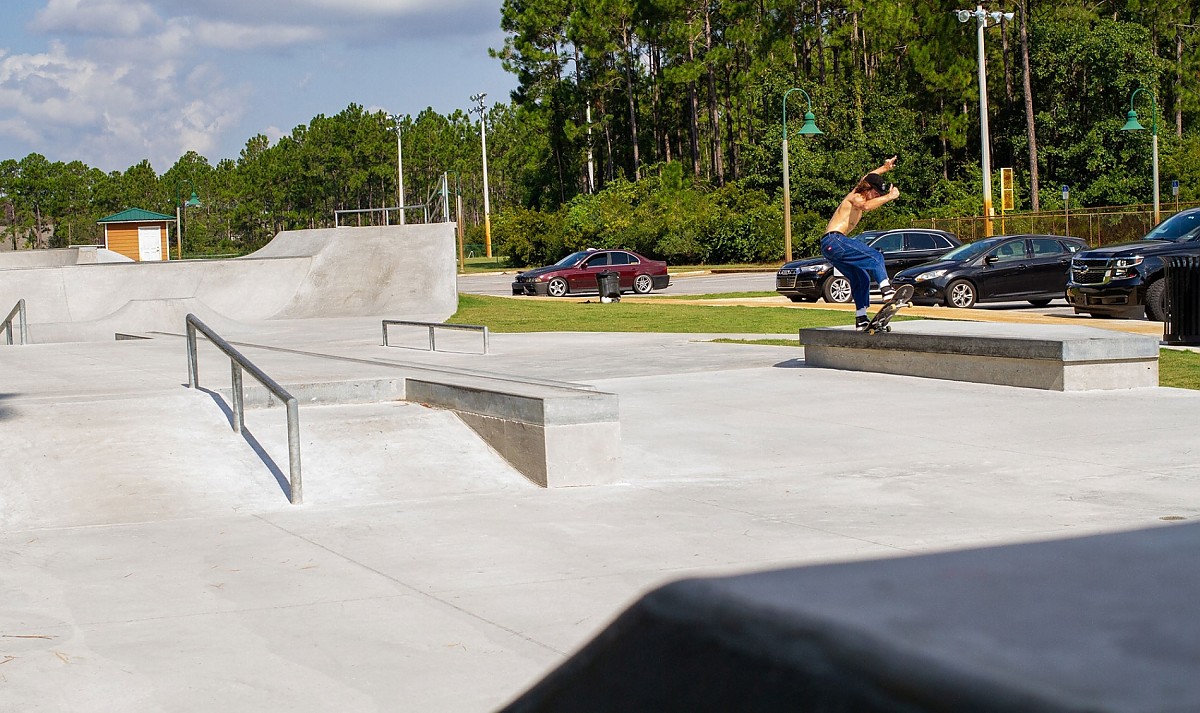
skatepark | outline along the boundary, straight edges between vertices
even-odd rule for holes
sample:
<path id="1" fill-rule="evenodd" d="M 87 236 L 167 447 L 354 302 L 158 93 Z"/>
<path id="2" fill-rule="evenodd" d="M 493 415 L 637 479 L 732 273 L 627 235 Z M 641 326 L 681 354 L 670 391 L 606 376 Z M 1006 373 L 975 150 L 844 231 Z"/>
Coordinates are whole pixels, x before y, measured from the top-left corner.
<path id="1" fill-rule="evenodd" d="M 0 267 L 0 309 L 25 299 L 31 344 L 0 346 L 0 557 L 3 561 L 0 655 L 0 707 L 23 711 L 492 711 L 510 703 L 562 665 L 649 591 L 678 580 L 801 568 L 817 619 L 849 600 L 865 617 L 861 634 L 909 644 L 928 666 L 906 670 L 912 681 L 984 681 L 981 690 L 1027 686 L 1031 710 L 1194 710 L 1195 623 L 1177 615 L 1195 576 L 1197 497 L 1194 426 L 1200 393 L 1145 385 L 1121 389 L 1101 379 L 1078 389 L 1011 385 L 814 366 L 798 348 L 713 343 L 707 334 L 493 333 L 485 355 L 475 334 L 439 334 L 440 351 L 426 350 L 424 330 L 395 327 L 382 345 L 381 319 L 441 322 L 456 310 L 452 225 L 286 232 L 256 254 L 235 260 Z M 231 429 L 230 358 L 200 338 L 197 388 L 189 388 L 184 316 L 194 314 L 298 399 L 304 503 L 288 502 L 288 433 L 282 408 L 247 407 L 243 434 Z M 948 568 L 955 580 L 954 628 L 887 585 Z M 1026 601 L 1011 546 L 1059 543 L 1040 571 L 1037 602 Z M 488 430 L 545 440 L 541 483 Z M 1124 613 L 1055 629 L 1092 594 Z M 1168 538 L 1154 557 L 1105 537 Z M 1108 549 L 1126 554 L 1109 570 L 1096 558 Z M 1060 564 L 1086 560 L 1090 577 Z M 1133 582 L 1124 569 L 1133 558 L 1142 566 Z M 1145 360 L 1122 345 L 1121 362 Z M 879 604 L 904 599 L 903 613 Z"/>

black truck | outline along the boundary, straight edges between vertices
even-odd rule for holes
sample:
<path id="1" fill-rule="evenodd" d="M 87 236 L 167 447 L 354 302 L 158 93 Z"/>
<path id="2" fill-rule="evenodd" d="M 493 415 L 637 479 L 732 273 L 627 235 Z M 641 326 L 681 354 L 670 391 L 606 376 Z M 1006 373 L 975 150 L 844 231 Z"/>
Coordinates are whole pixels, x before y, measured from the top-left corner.
<path id="1" fill-rule="evenodd" d="M 1164 268 L 1166 258 L 1177 256 L 1200 256 L 1200 207 L 1180 212 L 1157 225 L 1143 238 L 1135 242 L 1081 251 L 1072 258 L 1066 297 L 1076 314 L 1086 313 L 1094 317 L 1113 317 L 1138 318 L 1144 315 L 1147 319 L 1161 321 L 1166 320 Z"/>

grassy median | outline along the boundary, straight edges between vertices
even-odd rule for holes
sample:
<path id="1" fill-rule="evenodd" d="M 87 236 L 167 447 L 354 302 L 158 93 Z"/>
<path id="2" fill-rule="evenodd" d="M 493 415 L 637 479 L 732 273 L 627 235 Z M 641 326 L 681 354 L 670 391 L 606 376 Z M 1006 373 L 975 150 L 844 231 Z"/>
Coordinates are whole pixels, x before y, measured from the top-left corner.
<path id="1" fill-rule="evenodd" d="M 816 309 L 784 309 L 735 305 L 712 305 L 679 304 L 665 298 L 661 303 L 631 302 L 601 303 L 595 298 L 584 301 L 537 298 L 516 299 L 462 294 L 459 298 L 459 310 L 449 321 L 453 323 L 487 325 L 492 332 L 638 332 L 782 335 L 777 339 L 734 340 L 724 339 L 717 341 L 792 346 L 798 346 L 797 331 L 802 328 L 853 324 L 853 312 Z M 1163 348 L 1160 360 L 1160 385 L 1178 388 L 1200 389 L 1200 353 Z"/>

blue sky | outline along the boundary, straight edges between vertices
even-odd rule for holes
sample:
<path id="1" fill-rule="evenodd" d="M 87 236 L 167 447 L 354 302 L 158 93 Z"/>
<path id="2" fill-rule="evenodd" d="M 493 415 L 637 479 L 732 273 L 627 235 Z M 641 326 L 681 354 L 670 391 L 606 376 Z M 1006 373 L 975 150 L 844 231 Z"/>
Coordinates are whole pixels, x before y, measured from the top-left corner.
<path id="1" fill-rule="evenodd" d="M 516 82 L 487 51 L 504 43 L 499 26 L 500 0 L 4 0 L 4 18 L 0 25 L 0 160 L 39 152 L 52 161 L 80 160 L 106 171 L 122 171 L 146 158 L 163 173 L 187 150 L 196 150 L 215 164 L 221 158 L 236 158 L 248 138 L 261 133 L 274 140 L 319 114 L 334 115 L 351 103 L 414 116 L 428 106 L 441 113 L 470 108 L 469 95 L 487 91 L 489 104 L 507 100 Z"/>

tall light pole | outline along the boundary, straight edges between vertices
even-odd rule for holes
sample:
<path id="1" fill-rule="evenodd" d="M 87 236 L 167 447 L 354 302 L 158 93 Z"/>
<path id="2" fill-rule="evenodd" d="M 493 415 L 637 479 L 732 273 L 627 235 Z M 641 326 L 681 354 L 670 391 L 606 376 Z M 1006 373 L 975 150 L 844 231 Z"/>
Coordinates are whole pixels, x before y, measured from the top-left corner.
<path id="1" fill-rule="evenodd" d="M 1121 129 L 1127 131 L 1142 130 L 1146 129 L 1138 121 L 1137 112 L 1133 109 L 1135 97 L 1141 92 L 1145 92 L 1151 97 L 1152 125 L 1152 168 L 1154 224 L 1157 225 L 1160 221 L 1159 165 L 1158 149 L 1156 100 L 1153 92 L 1143 87 L 1137 87 L 1130 96 L 1130 109 L 1127 115 L 1127 122 Z"/>
<path id="2" fill-rule="evenodd" d="M 190 179 L 182 178 L 176 182 L 175 187 L 176 226 L 177 240 L 177 259 L 182 259 L 182 244 L 183 236 L 181 224 L 182 209 L 188 207 L 200 207 L 201 203 L 195 189 L 194 185 Z M 181 187 L 184 183 L 188 184 L 192 189 L 190 198 L 185 202 L 182 199 Z"/>
<path id="3" fill-rule="evenodd" d="M 977 30 L 978 75 L 980 101 L 981 153 L 983 180 L 983 192 L 985 223 L 985 236 L 993 235 L 993 226 L 992 219 L 994 214 L 991 189 L 990 142 L 988 123 L 988 109 L 984 33 L 989 18 L 995 23 L 999 23 L 1002 18 L 1011 21 L 1015 15 L 1011 13 L 993 12 L 989 13 L 983 10 L 982 6 L 978 6 L 974 11 L 964 10 L 955 11 L 959 22 L 967 23 L 973 16 L 976 20 Z"/>
<path id="4" fill-rule="evenodd" d="M 398 174 L 398 197 L 400 212 L 400 225 L 406 224 L 405 212 L 404 207 L 405 203 L 403 174 L 402 165 L 402 138 L 401 131 L 403 116 L 398 114 L 389 114 L 389 118 L 394 122 L 397 138 Z M 385 211 L 385 224 L 387 223 L 386 210 Z"/>
<path id="5" fill-rule="evenodd" d="M 587 193 L 592 194 L 595 188 L 594 175 L 594 164 L 592 142 L 592 126 L 590 97 L 585 97 L 585 116 L 587 127 L 587 159 L 588 181 Z M 577 88 L 580 82 L 580 63 L 576 57 L 566 56 L 563 60 L 575 62 L 576 69 L 575 74 Z"/>
<path id="6" fill-rule="evenodd" d="M 469 97 L 473 101 L 478 101 L 478 108 L 474 110 L 480 115 L 482 158 L 484 215 L 485 229 L 485 254 L 488 259 L 492 257 L 490 226 L 490 212 L 488 182 L 486 135 L 486 107 L 485 103 L 486 93 L 480 93 Z"/>
<path id="7" fill-rule="evenodd" d="M 789 159 L 788 136 L 786 115 L 787 97 L 792 92 L 799 91 L 806 99 L 808 108 L 806 112 L 804 122 L 798 133 L 802 135 L 819 135 L 824 133 L 815 125 L 815 116 L 812 111 L 811 98 L 804 90 L 797 88 L 790 88 L 784 93 L 782 119 L 783 136 L 782 143 L 783 173 L 785 261 L 792 261 L 791 225 Z"/>

